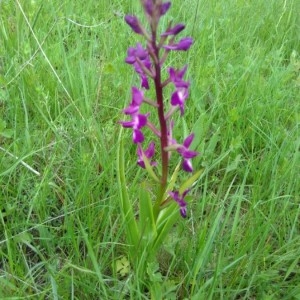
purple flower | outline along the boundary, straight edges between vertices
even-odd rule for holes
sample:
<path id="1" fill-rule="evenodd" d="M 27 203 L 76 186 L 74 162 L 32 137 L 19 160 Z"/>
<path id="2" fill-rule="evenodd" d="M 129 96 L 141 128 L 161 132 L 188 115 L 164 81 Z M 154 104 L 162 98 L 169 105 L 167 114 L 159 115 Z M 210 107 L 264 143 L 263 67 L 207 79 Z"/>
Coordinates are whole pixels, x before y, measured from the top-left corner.
<path id="1" fill-rule="evenodd" d="M 150 70 L 151 68 L 151 63 L 148 51 L 142 47 L 142 46 L 139 42 L 136 47 L 137 48 L 129 47 L 129 48 L 127 52 L 127 56 L 125 60 L 126 63 L 131 64 L 133 65 L 135 70 L 140 76 L 141 82 L 141 86 L 145 88 L 145 89 L 149 89 L 149 85 L 147 76 L 143 68 Z"/>
<path id="2" fill-rule="evenodd" d="M 143 168 L 145 168 L 145 163 L 143 159 L 143 154 L 144 154 L 146 158 L 150 160 L 154 155 L 155 153 L 155 144 L 156 143 L 152 142 L 148 145 L 150 146 L 144 151 L 143 151 L 141 146 L 139 143 L 137 151 L 138 159 L 138 165 L 142 167 Z M 157 165 L 157 163 L 155 162 L 150 162 L 150 165 L 153 166 Z"/>
<path id="3" fill-rule="evenodd" d="M 147 119 L 149 115 L 150 114 L 146 114 L 144 115 L 139 113 L 140 105 L 142 104 L 144 97 L 144 95 L 142 91 L 135 87 L 132 87 L 132 100 L 129 106 L 124 109 L 123 112 L 128 115 L 131 115 L 131 121 L 122 121 L 120 122 L 124 128 L 132 128 L 133 130 L 133 142 L 136 143 L 142 143 L 144 140 L 144 136 L 140 129 L 145 126 L 147 125 Z"/>
<path id="4" fill-rule="evenodd" d="M 184 81 L 183 78 L 187 69 L 187 66 L 185 66 L 180 70 L 176 70 L 173 68 L 169 68 L 169 72 L 171 83 L 172 81 L 176 88 L 176 91 L 172 94 L 171 99 L 171 104 L 174 106 L 178 105 L 180 109 L 182 116 L 184 113 L 184 108 L 185 100 L 188 98 L 189 94 L 188 89 L 190 84 L 188 81 Z"/>
<path id="5" fill-rule="evenodd" d="M 176 25 L 172 28 L 171 28 L 162 34 L 160 35 L 163 36 L 176 35 L 182 31 L 185 27 L 186 26 L 182 24 L 178 24 Z"/>
<path id="6" fill-rule="evenodd" d="M 138 112 L 141 104 L 142 104 L 144 97 L 144 93 L 137 88 L 136 87 L 132 87 L 132 100 L 129 106 L 123 110 L 124 113 L 128 115 L 131 115 Z"/>
<path id="7" fill-rule="evenodd" d="M 187 65 L 186 65 L 180 70 L 175 70 L 175 69 L 171 67 L 168 69 L 169 73 L 169 77 L 171 81 L 177 87 L 189 87 L 189 82 L 183 81 L 183 78 L 185 74 L 187 69 Z"/>
<path id="8" fill-rule="evenodd" d="M 193 39 L 189 37 L 182 38 L 177 42 L 176 36 L 185 28 L 184 24 L 169 25 L 166 30 L 160 31 L 158 28 L 160 18 L 166 14 L 171 6 L 171 0 L 141 0 L 150 29 L 149 33 L 137 17 L 132 15 L 126 15 L 125 20 L 134 32 L 143 36 L 146 41 L 145 49 L 141 43 L 137 43 L 135 47 L 129 47 L 127 51 L 127 56 L 125 62 L 133 66 L 135 71 L 139 76 L 142 88 L 149 89 L 149 84 L 148 80 L 153 80 L 153 84 L 155 88 L 155 94 L 154 99 L 145 97 L 144 90 L 137 87 L 132 87 L 132 98 L 130 103 L 123 111 L 125 115 L 129 115 L 130 120 L 123 121 L 119 122 L 123 127 L 132 129 L 132 137 L 133 143 L 137 144 L 137 164 L 142 168 L 147 168 L 150 175 L 159 183 L 161 192 L 154 205 L 154 208 L 162 206 L 169 203 L 174 199 L 179 206 L 181 216 L 186 218 L 187 214 L 187 205 L 185 198 L 189 190 L 183 191 L 184 187 L 178 190 L 169 191 L 166 201 L 164 192 L 168 189 L 169 169 L 170 160 L 172 151 L 180 153 L 183 171 L 192 172 L 193 168 L 191 160 L 200 153 L 190 150 L 194 137 L 194 133 L 185 138 L 182 144 L 178 143 L 173 137 L 173 132 L 174 122 L 170 117 L 178 110 L 184 115 L 185 106 L 185 102 L 189 95 L 189 90 L 190 82 L 183 80 L 188 66 L 184 66 L 182 69 L 168 68 L 169 76 L 166 80 L 162 81 L 164 77 L 162 73 L 164 64 L 171 51 L 187 51 L 193 43 Z M 155 155 L 155 144 L 152 140 L 148 146 L 143 147 L 142 143 L 145 139 L 142 128 L 146 126 L 160 139 L 161 174 L 159 179 L 153 171 L 152 166 L 156 166 Z M 150 113 L 142 114 L 140 108 L 144 101 L 146 103 L 158 110 L 159 128 L 148 119 Z M 164 88 L 170 83 L 174 86 L 170 99 L 169 110 L 166 109 L 164 100 L 165 92 Z M 161 51 L 161 47 L 166 50 Z M 192 180 L 197 174 L 190 179 Z"/>
<path id="9" fill-rule="evenodd" d="M 194 138 L 194 134 L 192 133 L 185 139 L 182 146 L 178 147 L 177 152 L 184 158 L 182 166 L 184 171 L 188 172 L 192 172 L 193 170 L 191 159 L 198 155 L 199 153 L 195 151 L 190 150 L 189 148 Z"/>
<path id="10" fill-rule="evenodd" d="M 138 34 L 142 34 L 143 36 L 143 31 L 140 23 L 137 17 L 135 16 L 130 15 L 126 15 L 125 18 L 126 23 L 131 27 L 134 32 Z"/>
<path id="11" fill-rule="evenodd" d="M 171 99 L 171 104 L 174 106 L 178 105 L 180 109 L 181 113 L 181 117 L 184 113 L 184 107 L 185 101 L 188 97 L 188 89 L 184 88 L 177 88 L 175 92 L 172 94 Z"/>
<path id="12" fill-rule="evenodd" d="M 137 43 L 136 48 L 130 47 L 129 48 L 127 52 L 127 56 L 125 60 L 125 62 L 129 64 L 133 64 L 136 63 L 136 59 L 138 58 L 142 61 L 146 60 L 149 56 L 148 51 L 142 47 L 143 46 L 139 43 Z"/>
<path id="13" fill-rule="evenodd" d="M 166 45 L 162 47 L 166 49 L 169 50 L 176 50 L 187 51 L 189 49 L 193 42 L 193 39 L 189 37 L 185 37 L 187 38 L 183 38 L 176 44 Z"/>
<path id="14" fill-rule="evenodd" d="M 132 120 L 130 121 L 122 121 L 120 122 L 124 128 L 132 128 L 133 130 L 133 142 L 136 143 L 142 143 L 144 140 L 144 136 L 140 129 L 145 126 L 147 125 L 147 119 L 149 115 L 150 114 L 145 114 L 145 115 L 136 113 L 138 114 L 132 114 Z"/>
<path id="15" fill-rule="evenodd" d="M 185 190 L 181 196 L 178 191 L 173 192 L 169 192 L 169 194 L 178 204 L 180 208 L 180 213 L 183 218 L 186 218 L 187 214 L 187 212 L 186 208 L 187 204 L 184 200 L 184 199 L 186 195 L 189 191 L 190 190 Z"/>

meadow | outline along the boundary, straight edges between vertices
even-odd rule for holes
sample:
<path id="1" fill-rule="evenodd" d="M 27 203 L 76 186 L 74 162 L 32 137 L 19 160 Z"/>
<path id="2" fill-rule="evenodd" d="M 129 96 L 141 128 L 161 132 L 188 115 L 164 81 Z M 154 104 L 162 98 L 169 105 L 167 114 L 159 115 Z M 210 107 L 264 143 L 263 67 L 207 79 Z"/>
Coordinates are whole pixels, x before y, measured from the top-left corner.
<path id="1" fill-rule="evenodd" d="M 124 61 L 128 47 L 140 40 L 124 22 L 124 14 L 133 13 L 142 16 L 139 0 L 51 0 L 0 0 L 0 299 L 150 299 L 127 259 L 128 246 L 124 237 L 124 226 L 120 214 L 116 161 L 123 108 L 129 103 L 131 86 L 139 82 L 132 70 Z M 194 43 L 190 50 L 171 57 L 170 64 L 180 67 L 187 62 L 191 88 L 185 118 L 176 120 L 183 126 L 173 134 L 179 138 L 192 130 L 196 134 L 192 147 L 201 153 L 194 161 L 194 168 L 204 170 L 191 192 L 192 200 L 188 207 L 188 217 L 177 222 L 158 256 L 159 265 L 151 276 L 157 299 L 300 299 L 300 60 L 300 2 L 296 0 L 245 1 L 241 0 L 173 0 L 171 9 L 162 26 L 172 19 L 186 23 L 185 34 L 193 37 Z M 136 148 L 131 142 L 131 132 L 123 129 L 124 155 L 127 185 L 133 202 L 137 198 L 139 186 L 146 174 L 136 166 Z"/>

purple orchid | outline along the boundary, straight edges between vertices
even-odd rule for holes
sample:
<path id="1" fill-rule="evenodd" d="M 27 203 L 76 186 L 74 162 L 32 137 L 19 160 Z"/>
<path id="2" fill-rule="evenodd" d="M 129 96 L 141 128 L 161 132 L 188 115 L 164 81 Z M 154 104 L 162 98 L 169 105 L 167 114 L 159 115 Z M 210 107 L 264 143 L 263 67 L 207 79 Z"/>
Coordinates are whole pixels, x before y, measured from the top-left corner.
<path id="1" fill-rule="evenodd" d="M 186 218 L 187 214 L 187 208 L 186 210 L 187 204 L 184 199 L 186 195 L 189 191 L 190 190 L 185 190 L 181 196 L 178 191 L 173 192 L 169 192 L 169 194 L 178 204 L 180 208 L 180 213 L 183 218 Z"/>
<path id="2" fill-rule="evenodd" d="M 144 97 L 144 93 L 137 88 L 136 87 L 132 87 L 132 100 L 129 106 L 123 110 L 124 113 L 128 115 L 131 115 L 138 112 L 143 101 Z"/>
<path id="3" fill-rule="evenodd" d="M 152 73 L 151 72 L 151 63 L 148 51 L 142 47 L 142 46 L 139 42 L 136 47 L 137 48 L 129 47 L 129 48 L 127 52 L 127 56 L 125 60 L 126 63 L 131 64 L 133 65 L 136 72 L 140 75 L 141 81 L 141 86 L 146 89 L 149 89 L 149 85 L 147 76 L 146 72 Z"/>
<path id="4" fill-rule="evenodd" d="M 155 143 L 153 142 L 152 141 L 149 145 L 149 146 L 144 152 L 140 144 L 138 146 L 137 150 L 138 160 L 137 162 L 139 166 L 145 169 L 145 163 L 143 158 L 143 154 L 149 160 L 154 156 L 155 152 Z M 157 164 L 156 162 L 152 161 L 150 163 L 151 166 L 156 166 Z"/>
<path id="5" fill-rule="evenodd" d="M 189 82 L 183 81 L 183 78 L 185 74 L 187 69 L 187 65 L 186 65 L 180 70 L 175 70 L 175 69 L 171 67 L 168 69 L 169 73 L 169 78 L 171 82 L 176 86 L 174 87 L 184 87 L 188 88 L 189 86 Z"/>
<path id="6" fill-rule="evenodd" d="M 140 129 L 145 126 L 147 125 L 147 119 L 149 115 L 149 114 L 144 115 L 142 114 L 132 114 L 132 120 L 130 121 L 122 121 L 120 122 L 124 128 L 132 128 L 133 130 L 133 142 L 136 143 L 142 143 L 144 140 L 144 136 L 141 130 Z"/>
<path id="7" fill-rule="evenodd" d="M 175 92 L 172 94 L 171 99 L 171 104 L 174 106 L 179 106 L 181 113 L 181 117 L 184 113 L 184 107 L 185 101 L 188 97 L 188 89 L 184 88 L 177 88 Z"/>
<path id="8" fill-rule="evenodd" d="M 139 75 L 141 82 L 141 89 L 132 86 L 132 98 L 131 102 L 123 111 L 125 115 L 130 115 L 132 120 L 119 122 L 126 128 L 132 128 L 133 132 L 132 141 L 137 144 L 137 164 L 144 169 L 148 163 L 152 166 L 157 166 L 156 162 L 152 160 L 155 154 L 155 146 L 154 142 L 150 142 L 148 148 L 144 151 L 141 143 L 145 140 L 142 130 L 146 126 L 151 130 L 160 141 L 160 156 L 161 176 L 157 181 L 161 183 L 158 192 L 156 209 L 160 209 L 160 207 L 165 200 L 164 198 L 167 192 L 177 202 L 180 207 L 180 212 L 183 217 L 186 217 L 186 203 L 184 199 L 188 191 L 187 190 L 181 194 L 177 191 L 167 191 L 169 177 L 169 162 L 171 158 L 171 151 L 179 154 L 183 157 L 182 169 L 187 172 L 193 172 L 192 159 L 200 153 L 189 149 L 194 138 L 194 134 L 190 134 L 181 144 L 177 143 L 173 136 L 174 121 L 172 117 L 175 112 L 180 111 L 181 117 L 184 113 L 186 101 L 189 95 L 190 82 L 184 79 L 187 70 L 187 66 L 178 69 L 171 67 L 168 69 L 169 77 L 163 82 L 163 65 L 171 51 L 187 51 L 193 43 L 193 39 L 189 37 L 180 38 L 179 42 L 175 41 L 176 36 L 184 30 L 185 25 L 180 23 L 174 25 L 170 25 L 159 37 L 158 28 L 160 18 L 167 13 L 171 5 L 170 1 L 163 2 L 163 0 L 141 0 L 148 23 L 148 28 L 143 26 L 140 21 L 136 16 L 128 15 L 124 18 L 126 22 L 136 34 L 142 35 L 146 41 L 145 47 L 140 42 L 134 47 L 128 47 L 127 56 L 125 62 L 133 66 L 135 72 Z M 153 120 L 148 120 L 150 113 L 140 114 L 142 104 L 144 106 L 149 105 L 157 110 L 159 127 Z M 166 104 L 167 100 L 163 97 L 165 93 L 164 89 L 168 84 L 174 85 L 174 89 L 169 100 L 170 105 Z M 149 82 L 151 79 L 154 87 L 155 95 L 153 100 L 153 93 L 148 99 L 144 94 L 149 88 Z M 148 168 L 148 172 L 152 172 L 156 176 L 155 171 Z"/>
<path id="9" fill-rule="evenodd" d="M 188 90 L 190 83 L 183 80 L 183 78 L 187 69 L 187 66 L 186 66 L 182 68 L 184 69 L 178 70 L 173 69 L 175 68 L 169 68 L 169 76 L 170 74 L 169 80 L 175 85 L 176 89 L 176 91 L 172 94 L 171 99 L 171 104 L 174 106 L 179 106 L 181 113 L 181 117 L 184 113 L 184 109 L 185 101 L 188 98 L 189 94 Z"/>
<path id="10" fill-rule="evenodd" d="M 122 111 L 127 115 L 131 115 L 132 120 L 130 121 L 122 121 L 120 122 L 124 128 L 132 128 L 133 130 L 133 142 L 136 143 L 142 143 L 144 140 L 144 136 L 140 129 L 145 126 L 147 125 L 147 119 L 149 115 L 150 114 L 140 114 L 139 111 L 144 98 L 144 93 L 137 88 L 136 87 L 132 87 L 132 100 L 129 106 Z"/>
<path id="11" fill-rule="evenodd" d="M 193 170 L 191 159 L 195 157 L 199 154 L 197 151 L 193 151 L 189 149 L 190 146 L 194 138 L 194 134 L 192 133 L 185 139 L 182 146 L 178 147 L 177 152 L 184 158 L 182 166 L 184 171 L 188 172 L 192 172 Z"/>
<path id="12" fill-rule="evenodd" d="M 170 128 L 168 133 L 168 137 L 169 145 L 163 149 L 168 152 L 175 151 L 176 151 L 183 157 L 183 161 L 182 166 L 183 170 L 187 172 L 192 172 L 193 170 L 191 159 L 199 155 L 199 152 L 190 150 L 189 148 L 194 138 L 194 134 L 193 133 L 188 136 L 184 141 L 183 144 L 178 144 L 176 140 L 172 138 L 172 128 Z"/>

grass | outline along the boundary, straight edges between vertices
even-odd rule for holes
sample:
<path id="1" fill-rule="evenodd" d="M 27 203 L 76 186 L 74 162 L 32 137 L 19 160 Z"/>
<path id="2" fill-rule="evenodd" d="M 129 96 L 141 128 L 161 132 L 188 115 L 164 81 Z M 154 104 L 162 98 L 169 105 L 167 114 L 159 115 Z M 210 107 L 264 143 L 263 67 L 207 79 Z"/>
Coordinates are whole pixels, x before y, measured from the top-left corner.
<path id="1" fill-rule="evenodd" d="M 131 84 L 138 79 L 124 62 L 127 47 L 136 43 L 138 39 L 123 22 L 123 14 L 141 12 L 137 1 L 67 1 L 15 1 L 1 0 L 0 5 L 0 238 L 0 299 L 147 299 L 148 295 L 141 290 L 141 282 L 126 264 L 123 276 L 114 263 L 126 256 L 127 247 L 118 204 L 118 187 L 116 177 L 116 154 L 121 110 L 128 102 Z M 197 134 L 193 145 L 202 155 L 195 160 L 194 168 L 206 168 L 194 189 L 188 220 L 180 220 L 159 255 L 160 263 L 153 278 L 161 287 L 155 291 L 160 299 L 300 299 L 300 244 L 299 127 L 300 45 L 299 2 L 295 0 L 246 1 L 236 0 L 225 1 L 187 0 L 183 2 L 174 0 L 172 9 L 163 23 L 170 19 L 187 23 L 185 34 L 193 36 L 195 43 L 189 52 L 171 56 L 168 63 L 177 68 L 188 62 L 191 91 L 185 119 L 179 119 L 175 135 L 184 136 L 192 130 Z M 134 201 L 143 173 L 135 167 L 135 148 L 130 141 L 130 132 L 125 130 L 126 173 Z"/>

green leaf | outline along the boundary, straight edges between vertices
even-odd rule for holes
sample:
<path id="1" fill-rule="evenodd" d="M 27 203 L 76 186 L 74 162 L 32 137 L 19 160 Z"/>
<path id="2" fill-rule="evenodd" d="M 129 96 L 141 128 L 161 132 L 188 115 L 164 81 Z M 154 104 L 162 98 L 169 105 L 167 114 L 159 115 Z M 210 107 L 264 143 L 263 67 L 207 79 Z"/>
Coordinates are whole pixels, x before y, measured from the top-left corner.
<path id="1" fill-rule="evenodd" d="M 159 271 L 159 265 L 157 261 L 153 262 L 151 262 L 147 264 L 147 274 L 148 274 L 151 298 L 152 299 L 163 299 L 163 289 L 162 291 L 163 283 L 163 279 L 162 275 Z"/>
<path id="2" fill-rule="evenodd" d="M 204 169 L 201 169 L 192 176 L 187 180 L 183 183 L 179 189 L 179 194 L 181 194 L 181 196 L 184 192 L 185 191 L 191 187 L 195 181 L 199 178 L 202 173 L 203 173 Z"/>
<path id="3" fill-rule="evenodd" d="M 123 277 L 129 274 L 130 270 L 130 263 L 126 257 L 124 256 L 122 256 L 121 259 L 116 260 L 115 265 L 116 270 L 117 274 L 119 274 Z"/>
<path id="4" fill-rule="evenodd" d="M 150 195 L 150 191 L 146 191 L 145 183 L 143 183 L 139 194 L 140 209 L 139 212 L 140 213 L 139 217 L 140 231 L 142 236 L 141 237 L 144 241 L 146 243 L 146 247 L 151 242 L 156 235 L 156 226 L 153 211 L 153 203 L 152 203 Z"/>
<path id="5" fill-rule="evenodd" d="M 5 138 L 11 138 L 13 136 L 14 130 L 10 129 L 5 129 L 1 131 L 0 130 L 0 135 Z"/>
<path id="6" fill-rule="evenodd" d="M 2 120 L 0 120 L 0 134 L 6 127 L 6 122 Z"/>
<path id="7" fill-rule="evenodd" d="M 154 252 L 158 250 L 158 249 L 162 244 L 165 240 L 166 237 L 169 233 L 173 226 L 180 217 L 178 206 L 175 202 L 173 203 L 172 203 L 162 210 L 159 215 L 157 221 L 157 235 L 155 241 L 153 245 L 153 250 Z"/>
<path id="8" fill-rule="evenodd" d="M 125 179 L 124 160 L 123 141 L 121 136 L 123 129 L 121 128 L 118 141 L 117 162 L 117 176 L 119 188 L 120 202 L 121 213 L 123 218 L 124 224 L 126 228 L 127 237 L 129 244 L 133 246 L 131 253 L 133 258 L 135 249 L 138 245 L 140 236 L 136 220 L 134 215 L 133 206 L 129 199 L 127 191 L 126 181 Z"/>
<path id="9" fill-rule="evenodd" d="M 168 191 L 172 191 L 175 185 L 176 180 L 178 176 L 178 173 L 181 167 L 181 163 L 178 163 L 178 164 L 175 169 L 171 177 L 170 182 L 167 189 Z"/>
<path id="10" fill-rule="evenodd" d="M 6 122 L 4 120 L 0 120 L 0 136 L 1 136 L 5 138 L 11 138 L 13 136 L 14 130 L 10 129 L 6 129 Z"/>
<path id="11" fill-rule="evenodd" d="M 159 183 L 160 181 L 159 179 L 154 172 L 152 167 L 150 163 L 149 162 L 148 158 L 146 157 L 144 153 L 142 153 L 143 160 L 145 164 L 146 169 L 149 174 L 155 181 Z"/>
<path id="12" fill-rule="evenodd" d="M 161 199 L 159 197 L 156 201 L 154 207 L 154 211 L 156 211 L 158 215 L 158 211 L 159 212 L 161 208 L 161 204 L 168 196 L 167 192 L 170 191 L 172 191 L 177 179 L 179 170 L 180 170 L 181 164 L 180 162 L 176 167 L 171 177 L 170 182 L 166 190 L 166 192 Z"/>
<path id="13" fill-rule="evenodd" d="M 238 154 L 232 163 L 231 161 L 231 164 L 226 167 L 226 172 L 235 171 L 238 167 L 241 160 L 242 156 L 240 153 L 239 156 Z"/>
<path id="14" fill-rule="evenodd" d="M 154 261 L 156 262 L 151 262 L 147 264 L 147 273 L 151 282 L 153 283 L 156 282 L 163 282 L 162 274 L 159 271 L 159 266 L 158 262 Z"/>
<path id="15" fill-rule="evenodd" d="M 31 233 L 24 231 L 22 232 L 15 237 L 15 241 L 19 243 L 31 243 L 33 239 L 33 238 L 31 234 Z"/>
<path id="16" fill-rule="evenodd" d="M 218 128 L 215 133 L 214 133 L 212 137 L 210 137 L 209 143 L 206 148 L 205 152 L 210 154 L 215 152 L 216 147 L 219 141 L 221 140 L 220 133 L 219 134 L 220 130 Z"/>

